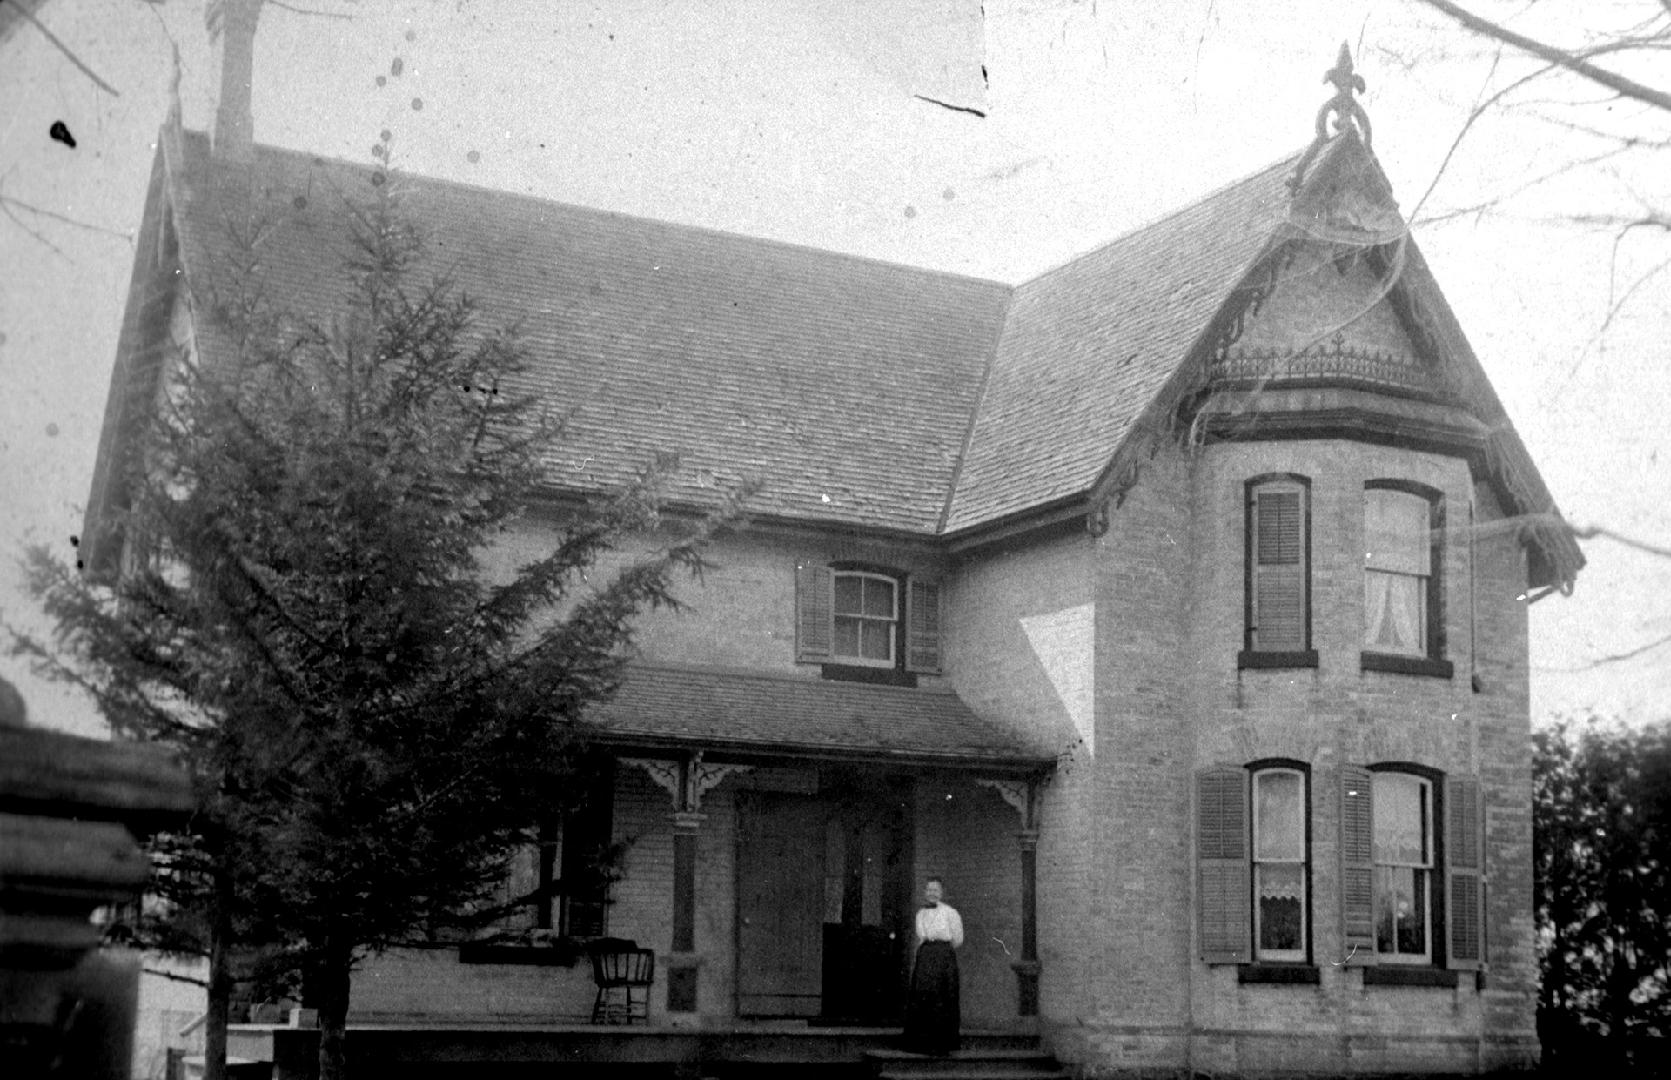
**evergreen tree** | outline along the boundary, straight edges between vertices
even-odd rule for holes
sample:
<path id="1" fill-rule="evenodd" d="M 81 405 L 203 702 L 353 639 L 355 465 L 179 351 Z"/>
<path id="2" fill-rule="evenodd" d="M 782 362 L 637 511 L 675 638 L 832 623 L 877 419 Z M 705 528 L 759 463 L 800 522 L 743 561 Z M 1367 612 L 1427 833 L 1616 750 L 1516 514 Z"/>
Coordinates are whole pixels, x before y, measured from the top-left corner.
<path id="1" fill-rule="evenodd" d="M 1592 1063 L 1602 1056 L 1616 1068 L 1656 1067 L 1637 1051 L 1671 1037 L 1671 724 L 1631 728 L 1592 721 L 1584 727 L 1561 721 L 1534 734 L 1535 903 L 1541 972 L 1540 1033 L 1552 1062 Z"/>
<path id="2" fill-rule="evenodd" d="M 351 969 L 364 956 L 442 924 L 485 920 L 524 830 L 585 786 L 583 712 L 614 692 L 639 612 L 678 606 L 673 587 L 680 572 L 700 573 L 702 545 L 737 516 L 746 488 L 723 499 L 704 518 L 663 519 L 656 482 L 674 463 L 652 462 L 632 488 L 587 505 L 554 503 L 546 490 L 542 456 L 562 434 L 545 404 L 527 391 L 529 358 L 512 331 L 481 329 L 473 303 L 443 280 L 414 285 L 422 240 L 384 184 L 372 206 L 350 208 L 354 243 L 339 311 L 288 312 L 270 302 L 259 259 L 263 223 L 237 225 L 215 294 L 196 298 L 226 347 L 210 359 L 178 357 L 132 473 L 133 507 L 122 523 L 129 564 L 112 588 L 88 580 L 41 548 L 28 555 L 34 590 L 57 627 L 51 643 L 13 632 L 13 649 L 92 692 L 116 734 L 173 745 L 196 779 L 200 811 L 189 835 L 163 838 L 157 851 L 166 896 L 151 941 L 210 955 L 210 1076 L 221 1072 L 234 952 L 308 975 L 303 992 L 320 1013 L 322 1080 L 342 1077 Z M 512 573 L 496 573 L 482 561 L 514 520 L 548 516 L 550 548 Z M 658 545 L 597 585 L 587 578 L 600 559 L 648 536 Z"/>

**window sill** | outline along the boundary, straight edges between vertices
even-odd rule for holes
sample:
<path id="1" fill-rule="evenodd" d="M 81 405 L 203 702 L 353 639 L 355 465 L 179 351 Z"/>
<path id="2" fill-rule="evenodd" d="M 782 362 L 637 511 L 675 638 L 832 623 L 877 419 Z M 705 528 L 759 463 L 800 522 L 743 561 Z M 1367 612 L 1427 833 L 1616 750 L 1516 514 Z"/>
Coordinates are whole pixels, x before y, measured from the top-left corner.
<path id="1" fill-rule="evenodd" d="M 1238 653 L 1237 662 L 1239 669 L 1271 669 L 1318 668 L 1318 653 L 1314 650 L 1292 651 L 1275 651 L 1243 650 Z"/>
<path id="2" fill-rule="evenodd" d="M 888 667 L 873 667 L 835 663 L 823 663 L 820 676 L 825 680 L 854 682 L 916 688 L 918 679 L 914 673 Z"/>
<path id="3" fill-rule="evenodd" d="M 1455 673 L 1452 661 L 1428 658 L 1369 652 L 1362 652 L 1361 657 L 1361 671 L 1376 671 L 1451 679 Z"/>
<path id="4" fill-rule="evenodd" d="M 1295 962 L 1265 962 L 1239 965 L 1238 970 L 1238 983 L 1242 985 L 1267 985 L 1271 984 L 1294 985 L 1320 985 L 1320 970 L 1314 965 Z"/>
<path id="5" fill-rule="evenodd" d="M 1362 968 L 1364 985 L 1456 988 L 1459 984 L 1459 972 L 1428 967 L 1391 965 L 1370 965 Z"/>

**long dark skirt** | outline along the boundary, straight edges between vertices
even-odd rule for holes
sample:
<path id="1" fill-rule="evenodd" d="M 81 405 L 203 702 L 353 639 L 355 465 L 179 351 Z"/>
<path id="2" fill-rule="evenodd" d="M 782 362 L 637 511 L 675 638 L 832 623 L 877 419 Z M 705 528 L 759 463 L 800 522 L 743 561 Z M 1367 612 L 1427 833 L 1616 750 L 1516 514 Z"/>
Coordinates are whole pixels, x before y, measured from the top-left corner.
<path id="1" fill-rule="evenodd" d="M 960 1006 L 960 984 L 956 953 L 948 941 L 926 941 L 919 947 L 913 968 L 905 1018 L 904 1043 L 907 1049 L 926 1054 L 948 1054 L 959 1048 Z"/>

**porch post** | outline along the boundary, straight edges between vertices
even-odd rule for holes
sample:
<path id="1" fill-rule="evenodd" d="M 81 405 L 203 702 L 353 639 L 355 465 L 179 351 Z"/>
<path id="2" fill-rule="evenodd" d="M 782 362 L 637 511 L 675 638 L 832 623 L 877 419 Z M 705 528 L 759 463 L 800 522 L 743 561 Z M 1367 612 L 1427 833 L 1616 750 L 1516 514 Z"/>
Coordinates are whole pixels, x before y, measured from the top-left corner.
<path id="1" fill-rule="evenodd" d="M 670 948 L 664 962 L 668 1014 L 690 1014 L 698 1011 L 698 979 L 701 962 L 695 935 L 697 899 L 697 849 L 701 826 L 706 817 L 701 811 L 701 798 L 730 774 L 749 771 L 750 765 L 705 763 L 699 750 L 674 760 L 629 758 L 621 760 L 641 768 L 672 797 L 673 877 Z"/>
<path id="2" fill-rule="evenodd" d="M 992 789 L 1019 814 L 1022 826 L 1016 835 L 1019 846 L 1021 878 L 1021 957 L 1011 965 L 1017 976 L 1018 1016 L 1037 1017 L 1039 1008 L 1039 979 L 1041 967 L 1037 951 L 1037 911 L 1036 852 L 1039 833 L 1037 819 L 1040 782 L 1036 779 L 1020 780 L 978 779 L 977 783 Z"/>
<path id="3" fill-rule="evenodd" d="M 695 942 L 696 907 L 696 854 L 700 826 L 706 815 L 696 811 L 681 809 L 673 812 L 673 878 L 671 951 L 667 963 L 667 1007 L 669 1012 L 693 1013 L 697 1011 L 697 990 L 700 961 Z"/>
<path id="4" fill-rule="evenodd" d="M 1041 966 L 1037 954 L 1037 911 L 1036 856 L 1038 833 L 1037 828 L 1025 828 L 1016 834 L 1020 845 L 1021 867 L 1021 895 L 1022 911 L 1021 960 L 1013 965 L 1018 977 L 1018 1015 L 1025 1017 L 1038 1016 L 1038 989 Z"/>

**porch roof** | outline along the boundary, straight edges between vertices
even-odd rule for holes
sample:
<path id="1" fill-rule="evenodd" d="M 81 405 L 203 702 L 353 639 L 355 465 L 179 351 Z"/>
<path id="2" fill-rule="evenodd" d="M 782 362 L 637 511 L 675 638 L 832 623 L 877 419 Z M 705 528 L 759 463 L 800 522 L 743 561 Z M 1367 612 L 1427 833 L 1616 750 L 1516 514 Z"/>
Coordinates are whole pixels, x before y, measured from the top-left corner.
<path id="1" fill-rule="evenodd" d="M 589 714 L 602 741 L 646 746 L 676 746 L 750 755 L 899 759 L 977 765 L 1009 771 L 1047 768 L 1055 758 L 976 714 L 953 692 L 684 666 L 637 664 L 630 666 L 615 697 Z"/>

